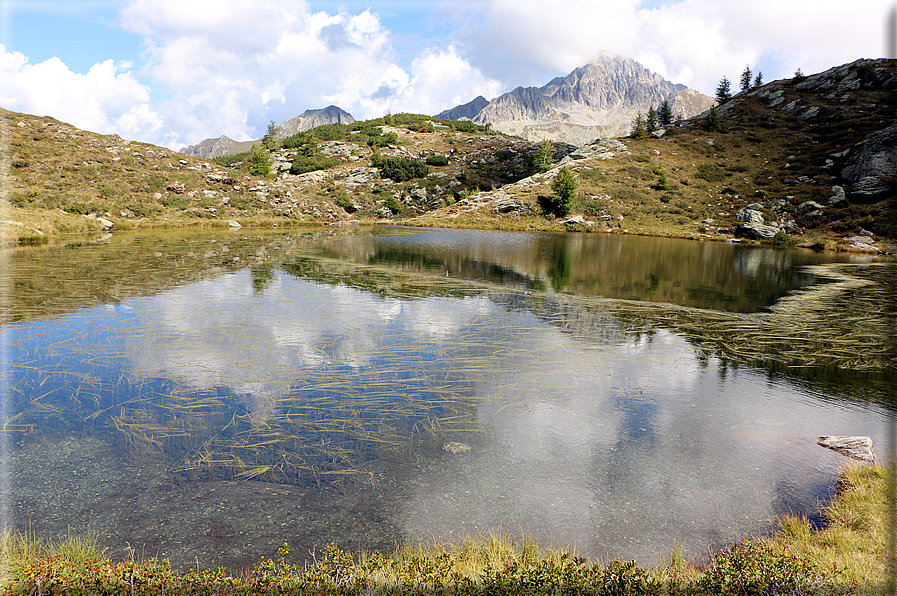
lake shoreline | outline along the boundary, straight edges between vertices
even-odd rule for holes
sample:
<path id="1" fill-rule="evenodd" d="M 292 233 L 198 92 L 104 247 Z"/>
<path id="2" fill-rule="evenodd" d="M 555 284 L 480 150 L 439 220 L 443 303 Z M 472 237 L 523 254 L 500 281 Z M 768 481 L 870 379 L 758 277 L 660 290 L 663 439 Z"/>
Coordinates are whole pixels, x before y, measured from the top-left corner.
<path id="1" fill-rule="evenodd" d="M 73 534 L 63 541 L 52 543 L 30 534 L 6 533 L 2 542 L 4 567 L 0 583 L 9 594 L 28 594 L 36 591 L 97 590 L 110 594 L 121 588 L 155 594 L 193 588 L 211 594 L 274 592 L 378 593 L 383 592 L 475 594 L 516 594 L 522 589 L 573 589 L 581 593 L 605 593 L 608 588 L 628 585 L 633 594 L 685 593 L 693 591 L 806 589 L 821 594 L 884 594 L 893 581 L 886 568 L 889 491 L 893 489 L 895 472 L 879 465 L 849 463 L 842 469 L 835 498 L 821 509 L 827 523 L 821 530 L 813 530 L 806 518 L 780 517 L 776 534 L 730 545 L 704 564 L 686 560 L 675 544 L 662 564 L 646 568 L 617 560 L 604 563 L 577 557 L 575 553 L 558 549 L 542 550 L 527 538 L 517 541 L 498 534 L 471 537 L 455 542 L 400 547 L 393 554 L 348 553 L 331 546 L 315 556 L 316 565 L 294 563 L 286 544 L 274 560 L 264 558 L 251 570 L 198 570 L 177 574 L 163 561 L 145 559 L 136 553 L 125 561 L 112 561 L 95 538 Z"/>
<path id="2" fill-rule="evenodd" d="M 32 209 L 26 210 L 17 208 L 4 214 L 0 226 L 0 246 L 42 244 L 58 239 L 86 237 L 119 232 L 154 232 L 163 231 L 244 229 L 279 231 L 294 229 L 389 226 L 404 226 L 417 228 L 462 229 L 489 231 L 510 231 L 552 233 L 574 233 L 668 238 L 707 242 L 808 249 L 817 251 L 859 254 L 872 256 L 897 255 L 897 249 L 889 252 L 888 245 L 882 250 L 866 245 L 848 242 L 836 236 L 811 232 L 801 236 L 789 236 L 788 241 L 778 244 L 774 240 L 764 241 L 736 237 L 731 234 L 715 235 L 694 233 L 677 226 L 665 226 L 661 223 L 654 229 L 600 229 L 581 224 L 567 224 L 563 218 L 550 219 L 535 216 L 512 218 L 482 216 L 475 219 L 450 219 L 429 214 L 411 218 L 379 219 L 354 219 L 345 221 L 303 220 L 269 217 L 236 218 L 232 220 L 220 219 L 185 219 L 171 218 L 117 219 L 112 227 L 104 227 L 101 219 L 73 214 L 48 212 Z"/>

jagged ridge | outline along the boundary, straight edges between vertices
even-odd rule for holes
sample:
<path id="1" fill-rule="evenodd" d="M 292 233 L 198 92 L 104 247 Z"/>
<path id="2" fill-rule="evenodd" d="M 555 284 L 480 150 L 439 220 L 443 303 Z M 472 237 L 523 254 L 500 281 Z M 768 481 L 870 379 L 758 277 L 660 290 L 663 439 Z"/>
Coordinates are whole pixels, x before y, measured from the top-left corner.
<path id="1" fill-rule="evenodd" d="M 356 121 L 354 117 L 344 110 L 334 105 L 330 105 L 324 108 L 307 110 L 302 114 L 285 121 L 277 127 L 277 137 L 282 139 L 298 133 L 307 131 L 322 125 L 339 123 L 346 124 L 351 124 Z M 182 148 L 179 152 L 186 155 L 205 159 L 249 151 L 254 144 L 259 143 L 260 139 L 239 142 L 224 136 L 214 139 L 206 139 L 197 144 Z"/>
<path id="2" fill-rule="evenodd" d="M 491 123 L 494 129 L 533 140 L 549 139 L 579 144 L 598 137 L 622 136 L 630 132 L 632 120 L 638 112 L 646 113 L 649 108 L 658 106 L 665 100 L 670 101 L 675 117 L 688 118 L 701 113 L 713 104 L 714 100 L 680 84 L 674 84 L 651 72 L 635 61 L 615 53 L 604 51 L 589 63 L 576 69 L 565 77 L 558 77 L 541 87 L 519 87 L 487 103 L 473 116 L 468 114 L 475 101 L 443 112 L 437 117 L 456 119 L 460 113 L 480 124 Z"/>

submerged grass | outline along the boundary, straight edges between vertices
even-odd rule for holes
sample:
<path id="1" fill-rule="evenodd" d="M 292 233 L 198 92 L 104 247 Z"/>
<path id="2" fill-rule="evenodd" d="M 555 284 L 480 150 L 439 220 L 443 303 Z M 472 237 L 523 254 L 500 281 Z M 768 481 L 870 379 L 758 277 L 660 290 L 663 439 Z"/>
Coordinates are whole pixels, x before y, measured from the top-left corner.
<path id="1" fill-rule="evenodd" d="M 305 370 L 301 382 L 273 395 L 264 417 L 248 411 L 234 396 L 200 391 L 171 379 L 142 377 L 139 372 L 110 375 L 106 369 L 118 354 L 80 354 L 77 345 L 54 345 L 23 361 L 11 361 L 7 376 L 11 399 L 1 431 L 18 439 L 49 423 L 102 426 L 113 431 L 120 445 L 135 455 L 151 453 L 169 458 L 175 471 L 191 480 L 260 480 L 296 484 L 344 486 L 374 481 L 367 466 L 376 459 L 406 459 L 421 451 L 435 451 L 450 440 L 476 444 L 485 441 L 486 429 L 476 416 L 477 403 L 451 370 L 422 368 L 413 374 L 419 354 L 392 354 L 393 364 L 336 378 L 331 371 Z M 346 286 L 382 296 L 410 300 L 435 296 L 460 298 L 479 295 L 512 309 L 527 309 L 544 322 L 598 344 L 608 333 L 633 336 L 668 328 L 688 338 L 700 355 L 800 376 L 805 371 L 814 378 L 828 370 L 884 376 L 897 369 L 897 357 L 892 347 L 894 279 L 891 266 L 824 265 L 813 268 L 816 275 L 829 280 L 780 301 L 771 313 L 741 314 L 652 303 L 505 289 L 488 284 L 337 261 L 304 249 L 281 267 L 288 274 L 317 283 Z M 484 346 L 479 338 L 468 345 L 462 341 L 452 346 L 452 360 L 470 380 L 489 371 L 488 353 L 497 354 L 508 346 Z M 76 360 L 82 372 L 62 374 L 53 359 L 63 354 Z"/>
<path id="2" fill-rule="evenodd" d="M 6 533 L 2 538 L 3 588 L 7 594 L 154 594 L 177 593 L 206 594 L 457 594 L 461 595 L 548 594 L 648 595 L 675 594 L 800 595 L 887 594 L 893 586 L 886 562 L 889 523 L 889 496 L 894 472 L 880 466 L 853 464 L 843 470 L 837 495 L 823 512 L 828 525 L 819 531 L 812 530 L 805 519 L 781 518 L 779 531 L 771 538 L 740 542 L 714 555 L 708 563 L 688 562 L 674 545 L 666 561 L 652 568 L 642 568 L 633 561 L 594 561 L 560 548 L 542 550 L 534 540 L 495 533 L 464 538 L 455 543 L 418 544 L 401 547 L 391 554 L 345 552 L 331 545 L 304 563 L 288 563 L 289 546 L 281 548 L 276 558 L 264 558 L 250 570 L 231 575 L 225 570 L 192 570 L 180 575 L 172 570 L 166 561 L 146 560 L 111 561 L 93 538 L 70 537 L 61 542 L 46 542 L 30 534 Z"/>

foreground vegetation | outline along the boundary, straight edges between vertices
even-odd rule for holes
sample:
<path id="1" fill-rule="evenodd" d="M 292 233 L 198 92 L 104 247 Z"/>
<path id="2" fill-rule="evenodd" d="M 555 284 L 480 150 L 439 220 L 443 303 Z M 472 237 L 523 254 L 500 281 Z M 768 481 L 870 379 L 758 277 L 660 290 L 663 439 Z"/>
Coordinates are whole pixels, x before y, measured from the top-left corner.
<path id="1" fill-rule="evenodd" d="M 289 563 L 289 546 L 285 545 L 274 559 L 264 558 L 250 570 L 232 575 L 225 569 L 176 572 L 165 561 L 132 559 L 114 563 L 93 539 L 73 537 L 53 544 L 25 534 L 6 533 L 2 543 L 2 585 L 6 594 L 471 594 L 590 594 L 613 595 L 710 594 L 760 595 L 765 594 L 892 594 L 892 579 L 886 572 L 888 517 L 893 495 L 894 474 L 881 466 L 850 465 L 842 472 L 837 496 L 824 512 L 828 526 L 815 532 L 806 519 L 782 517 L 779 531 L 771 538 L 740 542 L 715 555 L 705 564 L 686 561 L 676 547 L 664 563 L 646 570 L 632 561 L 593 562 L 563 550 L 540 551 L 535 542 L 496 536 L 473 538 L 451 545 L 404 547 L 388 557 L 378 553 L 350 554 L 330 545 L 307 563 Z"/>

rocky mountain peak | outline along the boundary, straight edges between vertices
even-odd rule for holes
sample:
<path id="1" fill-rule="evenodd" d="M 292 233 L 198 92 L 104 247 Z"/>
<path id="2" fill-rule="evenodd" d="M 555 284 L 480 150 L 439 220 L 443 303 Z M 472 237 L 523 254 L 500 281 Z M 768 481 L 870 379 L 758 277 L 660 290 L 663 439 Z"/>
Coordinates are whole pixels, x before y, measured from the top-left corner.
<path id="1" fill-rule="evenodd" d="M 356 121 L 351 114 L 333 104 L 324 108 L 307 110 L 302 114 L 286 121 L 277 126 L 277 137 L 282 139 L 326 124 L 351 124 Z M 224 136 L 214 139 L 206 139 L 199 143 L 182 149 L 178 152 L 186 155 L 205 159 L 215 157 L 249 151 L 253 145 L 259 143 L 260 139 L 239 142 Z"/>
<path id="2" fill-rule="evenodd" d="M 468 115 L 473 102 L 441 113 L 438 117 L 456 119 L 464 107 L 465 116 L 481 124 L 491 123 L 495 130 L 524 137 L 529 140 L 547 139 L 579 144 L 601 137 L 628 135 L 635 115 L 657 107 L 665 100 L 670 102 L 675 116 L 685 118 L 699 114 L 713 105 L 714 100 L 682 85 L 672 83 L 628 57 L 608 51 L 602 51 L 594 59 L 563 77 L 557 77 L 540 87 L 519 87 L 487 103 L 472 116 Z"/>

